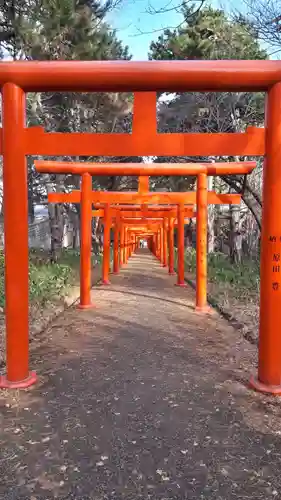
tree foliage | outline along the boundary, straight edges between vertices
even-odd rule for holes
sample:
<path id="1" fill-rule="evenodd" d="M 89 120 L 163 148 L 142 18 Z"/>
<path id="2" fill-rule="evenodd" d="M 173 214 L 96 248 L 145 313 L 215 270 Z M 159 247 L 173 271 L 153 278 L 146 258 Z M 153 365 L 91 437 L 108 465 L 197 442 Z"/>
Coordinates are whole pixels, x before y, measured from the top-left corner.
<path id="1" fill-rule="evenodd" d="M 184 11 L 183 16 L 189 21 L 182 24 L 178 29 L 165 31 L 156 41 L 151 43 L 149 58 L 158 60 L 167 59 L 174 60 L 213 59 L 267 59 L 267 52 L 260 47 L 257 33 L 253 26 L 241 16 L 235 20 L 228 17 L 223 10 L 206 7 L 191 16 Z M 158 127 L 161 132 L 244 132 L 247 125 L 262 126 L 264 119 L 264 95 L 260 93 L 176 93 L 171 100 L 166 100 L 159 104 L 158 116 L 159 120 Z M 243 178 L 238 177 L 224 177 L 223 181 L 232 189 L 239 193 L 243 191 L 243 198 L 260 227 L 261 208 L 260 182 L 253 187 L 251 179 L 245 183 Z M 201 160 L 210 160 L 210 158 L 201 158 Z M 235 160 L 240 160 L 236 156 Z"/>
<path id="2" fill-rule="evenodd" d="M 3 56 L 14 59 L 39 60 L 105 60 L 130 59 L 129 48 L 123 45 L 106 21 L 106 13 L 122 0 L 93 1 L 87 0 L 10 0 L 0 3 L 0 24 L 1 28 L 0 47 Z M 130 132 L 131 120 L 132 96 L 127 94 L 97 93 L 82 94 L 78 93 L 31 93 L 27 99 L 27 118 L 29 126 L 39 125 L 44 127 L 46 131 L 69 132 Z M 29 162 L 29 197 L 31 214 L 34 204 L 46 199 L 47 192 L 51 190 L 68 190 L 79 187 L 80 178 L 76 176 L 45 176 L 45 182 L 35 173 L 32 158 Z M 57 205 L 49 208 L 54 255 L 61 246 L 63 234 L 63 212 L 68 208 Z M 96 186 L 108 189 L 118 186 L 125 180 L 108 178 L 95 179 Z M 76 209 L 79 215 L 79 205 Z"/>
<path id="3" fill-rule="evenodd" d="M 180 60 L 205 59 L 265 59 L 267 56 L 266 52 L 260 48 L 254 29 L 241 18 L 234 21 L 226 16 L 224 11 L 210 7 L 206 7 L 191 15 L 190 8 L 185 7 L 182 12 L 184 19 L 189 20 L 182 24 L 179 28 L 172 30 L 167 29 L 156 41 L 151 43 L 149 55 L 150 59 Z"/>

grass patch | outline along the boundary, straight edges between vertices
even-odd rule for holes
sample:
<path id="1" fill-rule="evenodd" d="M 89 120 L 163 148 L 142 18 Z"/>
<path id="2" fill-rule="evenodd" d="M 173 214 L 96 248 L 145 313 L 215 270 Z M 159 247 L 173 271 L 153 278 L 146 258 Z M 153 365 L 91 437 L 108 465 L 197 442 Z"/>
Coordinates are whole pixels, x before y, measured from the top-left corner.
<path id="1" fill-rule="evenodd" d="M 245 338 L 250 339 L 256 343 L 258 338 L 259 308 L 260 280 L 259 263 L 256 261 L 246 260 L 239 265 L 232 264 L 227 255 L 220 253 L 216 253 L 208 255 L 208 297 L 209 303 L 216 307 L 230 319 L 235 321 L 243 331 Z M 185 265 L 186 277 L 194 280 L 196 272 L 196 250 L 190 248 L 186 250 L 185 259 Z M 175 263 L 177 268 L 177 249 L 175 252 Z"/>
<path id="2" fill-rule="evenodd" d="M 59 260 L 56 264 L 50 263 L 49 253 L 44 251 L 36 250 L 30 250 L 29 257 L 29 294 L 31 302 L 43 305 L 46 303 L 60 298 L 66 294 L 69 287 L 75 283 L 79 277 L 80 267 L 80 252 L 76 250 L 68 249 L 63 251 Z M 4 261 L 4 256 L 3 251 L 0 251 L 0 306 L 2 309 L 5 305 L 4 274 L 5 270 Z M 93 267 L 102 263 L 102 255 L 92 255 L 92 263 Z"/>
<path id="3" fill-rule="evenodd" d="M 30 262 L 29 271 L 29 293 L 31 301 L 43 304 L 54 299 L 63 296 L 66 290 L 74 281 L 74 271 L 71 266 L 59 263 L 53 264 L 44 264 L 38 267 L 31 263 Z"/>
<path id="4" fill-rule="evenodd" d="M 210 291 L 216 295 L 231 299 L 231 296 L 242 302 L 248 301 L 255 302 L 259 299 L 260 283 L 260 275 L 259 264 L 257 261 L 247 260 L 240 264 L 232 264 L 228 256 L 222 253 L 216 252 L 208 256 L 208 268 L 207 272 L 209 285 L 212 285 Z M 185 272 L 195 277 L 196 269 L 196 250 L 192 248 L 188 248 L 185 253 Z M 177 249 L 175 252 L 175 267 L 177 267 Z"/>
<path id="5" fill-rule="evenodd" d="M 79 270 L 80 256 L 79 252 L 72 250 L 64 250 L 57 264 L 51 264 L 49 260 L 49 253 L 42 251 L 37 251 L 31 250 L 29 256 L 29 295 L 32 303 L 39 303 L 43 305 L 48 302 L 60 298 L 65 295 L 70 286 L 73 285 L 79 274 Z M 0 307 L 4 308 L 5 304 L 4 273 L 5 271 L 3 251 L 0 251 Z M 93 264 L 98 260 L 93 257 Z"/>
<path id="6" fill-rule="evenodd" d="M 79 271 L 80 267 L 80 252 L 79 250 L 67 249 L 68 250 L 63 250 L 61 255 L 60 262 L 62 264 L 69 265 L 70 267 Z M 101 264 L 102 260 L 102 255 L 93 255 L 92 253 L 92 264 L 93 266 Z"/>
<path id="7" fill-rule="evenodd" d="M 223 284 L 234 289 L 239 294 L 246 291 L 249 295 L 257 296 L 259 293 L 260 282 L 259 267 L 259 262 L 248 260 L 240 264 L 232 264 L 229 259 L 229 257 L 221 253 L 213 253 L 208 256 L 208 281 L 217 284 Z M 196 269 L 196 253 L 194 249 L 187 249 L 185 257 L 185 267 L 187 272 L 194 274 Z"/>

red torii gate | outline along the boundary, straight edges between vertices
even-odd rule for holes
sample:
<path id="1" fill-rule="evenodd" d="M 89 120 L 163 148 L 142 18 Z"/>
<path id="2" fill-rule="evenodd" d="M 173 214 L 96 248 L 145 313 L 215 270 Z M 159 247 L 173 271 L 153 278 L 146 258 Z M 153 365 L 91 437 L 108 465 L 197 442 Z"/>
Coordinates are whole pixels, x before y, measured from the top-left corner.
<path id="1" fill-rule="evenodd" d="M 129 211 L 111 207 L 110 210 L 112 221 L 115 219 L 114 228 L 114 260 L 113 265 L 114 269 L 114 273 L 118 273 L 119 263 L 119 231 L 126 228 L 128 224 L 141 224 L 159 221 L 157 232 L 154 233 L 156 237 L 159 230 L 168 232 L 166 225 L 171 219 L 175 221 L 177 217 L 177 209 L 171 208 L 167 211 L 159 209 L 158 211 L 140 209 L 139 211 L 135 210 Z M 173 261 L 174 245 L 169 242 L 169 273 L 174 275 L 174 266 Z M 164 236 L 163 251 L 163 258 L 160 260 L 165 268 L 167 265 L 167 247 L 165 247 L 165 243 L 167 243 L 167 233 L 166 236 L 166 240 Z M 103 223 L 103 215 L 106 210 L 100 209 L 92 211 L 92 216 L 100 216 Z M 189 209 L 185 208 L 185 218 L 191 218 L 195 216 L 193 209 Z M 123 245 L 121 250 L 125 250 L 127 244 Z"/>
<path id="2" fill-rule="evenodd" d="M 157 206 L 142 204 L 139 209 L 137 205 L 118 205 L 111 207 L 112 218 L 117 214 L 115 225 L 119 226 L 120 222 L 119 217 L 138 217 L 147 218 L 155 216 L 160 217 L 167 220 L 169 225 L 167 230 L 164 220 L 163 221 L 163 229 L 168 231 L 169 237 L 169 274 L 174 275 L 174 233 L 175 219 L 177 218 L 178 208 L 174 205 L 157 205 Z M 118 235 L 115 230 L 114 237 L 114 272 L 117 272 L 118 268 Z M 196 215 L 191 208 L 185 208 L 185 218 L 192 218 Z M 92 212 L 93 216 L 98 216 L 102 217 L 104 212 L 104 208 L 99 208 Z M 165 268 L 166 265 L 165 260 L 165 250 L 162 257 L 159 252 L 159 259 Z M 122 265 L 123 257 L 122 250 L 125 251 L 124 243 L 121 247 L 121 263 Z M 146 198 L 140 197 L 139 199 L 139 194 L 136 194 L 138 202 Z M 146 177 L 140 177 L 139 180 L 146 179 Z M 152 245 L 156 246 L 156 240 Z M 157 237 L 157 233 L 155 233 L 154 237 Z M 121 238 L 123 238 L 123 233 Z"/>
<path id="3" fill-rule="evenodd" d="M 191 201 L 193 195 L 198 208 L 196 247 L 196 309 L 199 313 L 211 310 L 207 304 L 207 204 L 239 204 L 241 200 L 241 195 L 237 194 L 229 194 L 217 195 L 217 193 L 208 191 L 206 175 L 202 173 L 197 176 L 197 188 L 196 192 L 190 193 L 185 193 Z M 167 230 L 169 233 L 169 274 L 174 274 L 174 219 L 171 213 L 171 207 L 169 207 L 168 229 L 165 220 L 163 222 L 163 227 L 159 229 L 162 236 L 160 246 L 159 258 L 163 265 L 167 266 Z M 178 226 L 178 281 L 177 286 L 186 287 L 185 276 L 184 249 L 184 230 L 183 207 L 181 202 L 178 206 L 177 215 L 181 222 Z M 139 193 L 144 195 L 149 193 L 149 177 L 139 177 Z M 241 169 L 241 173 L 247 173 L 245 163 L 240 165 Z M 213 169 L 222 168 L 222 164 L 212 163 Z M 174 200 L 182 194 L 179 193 L 171 193 Z M 238 163 L 234 163 L 232 167 L 238 167 Z M 162 252 L 161 256 L 161 247 L 163 246 Z M 142 205 L 143 210 L 145 205 Z"/>
<path id="4" fill-rule="evenodd" d="M 129 195 L 130 201 L 143 200 L 156 195 L 150 192 L 142 194 L 137 193 L 111 192 L 93 192 L 91 186 L 92 182 L 90 175 L 111 176 L 124 172 L 124 175 L 137 176 L 178 175 L 197 175 L 198 181 L 197 193 L 157 193 L 157 202 L 162 203 L 167 196 L 178 204 L 178 281 L 177 286 L 185 287 L 184 252 L 184 226 L 185 210 L 184 203 L 188 200 L 190 195 L 196 195 L 198 227 L 197 236 L 197 248 L 198 252 L 196 274 L 197 278 L 196 295 L 196 310 L 201 311 L 207 310 L 207 205 L 208 201 L 207 182 L 207 175 L 248 174 L 255 168 L 255 162 L 212 163 L 204 164 L 183 163 L 179 165 L 164 163 L 151 164 L 115 163 L 106 164 L 94 163 L 63 162 L 45 161 L 35 161 L 35 168 L 42 173 L 70 173 L 82 176 L 82 190 L 66 194 L 53 193 L 49 195 L 49 201 L 72 201 L 74 193 L 76 201 L 81 200 L 81 204 L 87 206 L 87 212 L 81 209 L 83 234 L 81 232 L 81 272 L 80 276 L 81 290 L 81 308 L 87 308 L 92 307 L 90 296 L 91 280 L 89 271 L 91 256 L 91 250 L 89 246 L 91 235 L 91 220 L 92 216 L 91 205 L 92 201 L 96 199 L 100 200 L 100 194 L 106 195 L 104 237 L 103 276 L 103 284 L 109 284 L 110 238 L 111 217 L 110 212 L 110 203 L 117 203 L 124 199 L 124 195 Z M 220 195 L 229 204 L 233 199 L 240 202 L 240 195 Z M 83 191 L 83 178 L 87 178 L 87 187 Z M 165 247 L 165 264 L 166 262 L 166 245 Z"/>
<path id="5" fill-rule="evenodd" d="M 281 321 L 281 268 L 276 263 L 281 254 L 281 231 L 280 202 L 281 182 L 280 168 L 281 158 L 281 61 L 160 61 L 138 62 L 131 61 L 89 62 L 72 61 L 20 62 L 1 62 L 0 81 L 3 100 L 3 127 L 0 148 L 4 158 L 3 167 L 4 192 L 5 233 L 6 324 L 7 340 L 7 377 L 1 377 L 0 387 L 27 387 L 36 381 L 35 373 L 29 372 L 28 353 L 28 236 L 26 155 L 111 156 L 223 156 L 260 156 L 266 154 L 266 164 L 263 187 L 263 223 L 261 243 L 261 293 L 258 379 L 250 381 L 255 389 L 271 393 L 281 393 L 281 342 L 277 326 Z M 156 125 L 155 92 L 188 91 L 239 91 L 267 91 L 266 130 L 251 128 L 246 133 L 230 134 L 204 134 L 204 141 L 201 134 L 158 134 Z M 74 92 L 99 91 L 122 91 L 141 92 L 135 102 L 135 113 L 132 134 L 115 134 L 45 133 L 42 128 L 25 128 L 25 93 L 33 91 L 70 91 Z M 17 252 L 19 240 L 21 244 L 21 252 Z"/>
<path id="6" fill-rule="evenodd" d="M 147 176 L 139 177 L 139 188 L 138 192 L 106 192 L 92 191 L 91 182 L 89 179 L 83 185 L 83 178 L 84 174 L 82 174 L 81 190 L 76 190 L 69 193 L 48 193 L 48 201 L 52 203 L 81 203 L 84 207 L 87 206 L 84 212 L 81 207 L 81 231 L 80 302 L 79 307 L 82 309 L 93 307 L 90 300 L 90 293 L 91 273 L 85 269 L 90 266 L 90 258 L 91 250 L 90 243 L 91 239 L 90 222 L 92 216 L 104 215 L 104 234 L 102 276 L 102 283 L 106 285 L 110 284 L 109 280 L 110 262 L 110 230 L 113 213 L 121 213 L 117 204 L 115 208 L 111 208 L 111 203 L 118 203 L 124 200 L 129 196 L 130 202 L 136 201 L 140 201 L 144 202 L 146 198 L 144 191 L 149 178 Z M 211 199 L 216 203 L 220 202 L 231 203 L 239 198 L 239 195 L 221 195 L 212 197 L 215 193 L 210 192 Z M 88 211 L 89 207 L 93 200 L 100 199 L 100 193 L 106 201 L 102 208 L 92 211 Z M 196 193 L 179 193 L 173 192 L 172 194 L 173 203 L 181 202 L 185 199 L 185 194 L 188 199 Z M 141 206 L 140 213 L 144 214 L 149 219 L 160 211 L 147 212 L 145 202 Z M 179 266 L 179 278 L 178 285 L 185 286 L 183 266 Z M 157 201 L 160 203 L 167 201 L 166 193 L 157 192 Z M 41 171 L 41 168 L 46 168 L 46 162 L 35 162 L 37 170 Z M 189 217 L 193 216 L 193 210 L 185 207 L 184 212 L 185 217 Z M 126 261 L 126 244 L 122 242 L 123 256 L 123 261 Z M 48 162 L 50 169 L 59 167 L 57 162 Z M 173 250 L 170 253 L 171 258 L 170 269 L 173 269 Z M 134 211 L 131 210 L 131 217 L 136 217 L 136 208 L 133 204 Z M 180 239 L 180 245 L 183 249 L 184 241 L 184 234 Z M 179 214 L 176 205 L 171 215 Z M 116 258 L 116 249 L 114 253 L 115 271 L 117 271 Z M 160 213 L 162 214 L 165 208 L 172 211 L 172 207 L 162 207 Z M 71 163 L 71 168 L 75 167 L 75 163 Z M 116 168 L 117 164 L 112 164 L 112 168 Z M 122 233 L 122 240 L 127 237 Z M 101 175 L 105 175 L 103 167 Z M 87 196 L 87 203 L 83 200 Z M 182 249 L 181 258 L 184 258 Z M 117 241 L 115 241 L 115 250 L 117 245 Z M 66 163 L 62 163 L 63 169 Z M 105 168 L 107 164 L 103 164 Z"/>
<path id="7" fill-rule="evenodd" d="M 196 192 L 185 192 L 181 193 L 171 192 L 146 192 L 143 188 L 141 193 L 129 192 L 106 192 L 100 191 L 92 192 L 92 202 L 106 204 L 113 203 L 142 203 L 143 208 L 147 203 L 190 204 L 194 204 L 197 200 L 197 196 Z M 207 204 L 239 204 L 241 199 L 240 194 L 219 194 L 212 192 L 207 192 Z M 179 264 L 178 269 L 178 286 L 186 286 L 184 275 L 184 234 L 181 221 L 179 229 L 179 247 L 178 260 Z M 49 202 L 58 202 L 79 203 L 81 199 L 81 191 L 77 190 L 70 193 L 50 193 L 48 197 Z M 204 310 L 206 303 L 206 291 L 201 294 L 200 280 L 197 280 L 198 285 L 197 289 L 198 309 Z M 216 168 L 216 164 L 202 164 L 200 172 L 203 174 L 205 166 L 208 165 L 210 175 L 215 175 Z M 177 170 L 174 163 L 172 165 L 173 171 L 173 175 L 181 175 L 186 164 L 181 164 Z M 68 171 L 73 173 L 75 169 L 74 163 L 65 163 L 63 168 L 64 172 Z M 218 165 L 219 173 L 222 175 L 229 167 L 229 163 Z M 241 169 L 236 172 L 243 174 L 247 173 L 245 164 L 241 165 Z M 148 165 L 142 164 L 145 169 L 144 177 L 146 180 L 149 173 Z M 204 261 L 198 253 L 197 263 L 199 268 Z M 104 168 L 101 164 L 97 164 L 99 168 L 99 175 L 104 175 Z M 203 248 L 206 238 L 202 241 L 198 239 L 198 248 Z M 168 164 L 164 164 L 157 164 L 159 169 L 163 167 L 167 173 Z M 140 168 L 137 163 L 136 168 L 135 175 L 139 175 Z M 122 168 L 122 164 L 118 164 L 117 172 L 121 172 Z M 194 175 L 194 169 L 196 164 L 190 164 L 193 166 L 190 175 Z M 150 175 L 152 175 L 156 167 L 150 167 Z M 57 162 L 48 162 L 50 168 Z M 127 167 L 126 173 L 130 167 L 130 164 L 125 164 Z M 182 222 L 182 208 L 179 214 Z M 170 263 L 170 269 L 173 270 L 173 263 Z M 200 196 L 204 196 L 202 189 Z M 199 225 L 203 219 L 201 217 Z M 116 164 L 110 164 L 115 167 Z M 202 274 L 201 270 L 198 275 Z M 74 172 L 78 174 L 78 170 Z M 170 226 L 170 234 L 172 229 Z M 206 217 L 207 213 L 203 216 Z M 84 164 L 82 163 L 82 169 Z"/>

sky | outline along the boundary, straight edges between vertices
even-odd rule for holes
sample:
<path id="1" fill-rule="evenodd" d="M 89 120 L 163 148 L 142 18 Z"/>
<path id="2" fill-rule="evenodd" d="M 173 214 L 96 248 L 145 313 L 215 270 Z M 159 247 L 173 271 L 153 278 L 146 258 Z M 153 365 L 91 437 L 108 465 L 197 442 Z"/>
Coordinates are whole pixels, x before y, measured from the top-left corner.
<path id="1" fill-rule="evenodd" d="M 172 8 L 180 4 L 181 0 L 124 0 L 119 8 L 114 10 L 109 17 L 109 21 L 112 27 L 117 30 L 118 38 L 122 40 L 124 45 L 128 45 L 134 60 L 148 60 L 149 47 L 152 40 L 156 40 L 164 28 L 174 28 L 178 26 L 182 20 L 181 14 Z M 211 0 L 210 4 L 215 7 L 219 7 L 227 5 L 226 10 L 233 11 L 237 9 L 243 10 L 243 0 Z"/>

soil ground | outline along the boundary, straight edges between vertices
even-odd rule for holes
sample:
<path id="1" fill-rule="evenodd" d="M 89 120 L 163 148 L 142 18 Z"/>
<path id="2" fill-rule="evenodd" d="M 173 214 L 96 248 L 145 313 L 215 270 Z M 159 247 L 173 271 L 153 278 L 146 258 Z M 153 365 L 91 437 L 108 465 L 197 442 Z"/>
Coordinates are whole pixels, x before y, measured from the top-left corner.
<path id="1" fill-rule="evenodd" d="M 37 385 L 27 391 L 2 394 L 1 420 L 0 493 L 3 500 L 49 500 L 53 499 L 98 500 L 171 500 L 194 500 L 205 499 L 220 500 L 281 498 L 281 421 L 280 398 L 266 397 L 248 390 L 247 384 L 250 374 L 255 371 L 256 349 L 215 312 L 205 316 L 194 312 L 194 290 L 174 286 L 175 281 L 151 254 L 144 250 L 132 257 L 118 276 L 112 276 L 111 286 L 94 286 L 92 293 L 95 310 L 80 311 L 73 307 L 63 312 L 42 335 L 40 342 L 32 350 L 31 367 L 37 371 L 39 379 Z"/>

